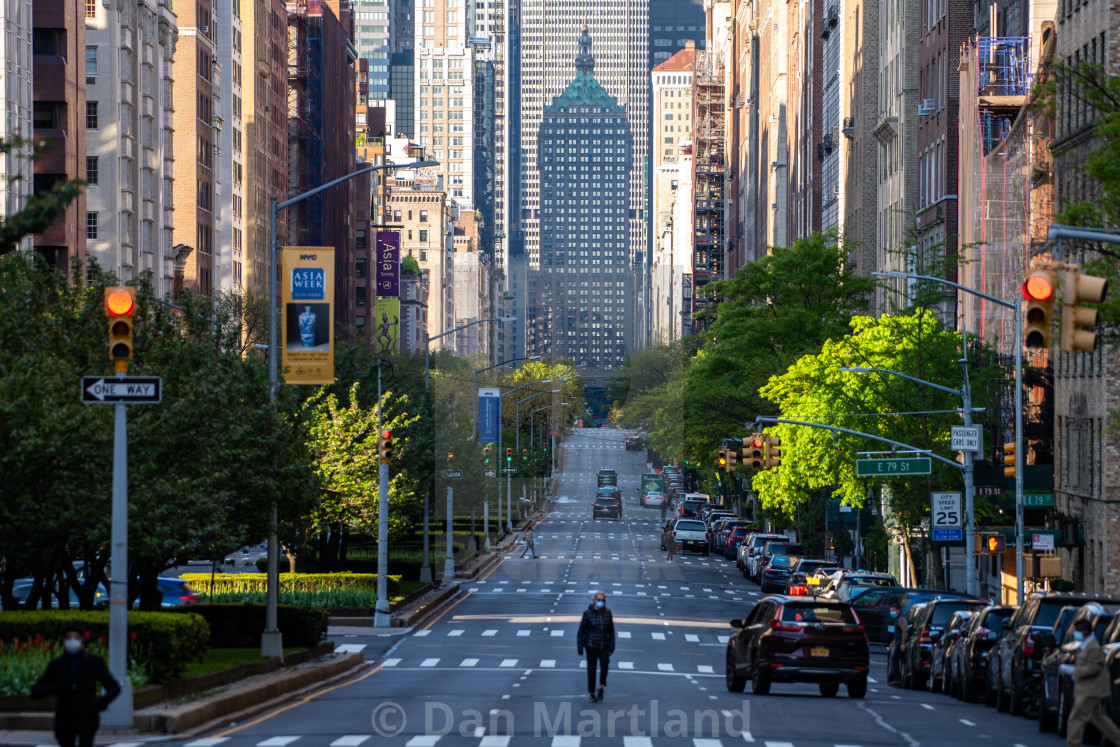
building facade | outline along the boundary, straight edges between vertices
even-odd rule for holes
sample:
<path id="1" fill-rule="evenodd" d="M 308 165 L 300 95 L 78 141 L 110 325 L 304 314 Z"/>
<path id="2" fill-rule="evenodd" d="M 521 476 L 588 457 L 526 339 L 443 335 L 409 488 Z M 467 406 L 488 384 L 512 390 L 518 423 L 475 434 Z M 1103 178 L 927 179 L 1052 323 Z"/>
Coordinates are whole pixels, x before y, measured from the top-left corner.
<path id="1" fill-rule="evenodd" d="M 602 387 L 633 346 L 634 320 L 632 255 L 630 183 L 634 161 L 633 134 L 625 108 L 597 81 L 589 31 L 585 23 L 579 37 L 575 79 L 545 108 L 537 139 L 541 172 L 539 268 L 530 277 L 527 302 L 528 350 L 543 357 L 569 359 L 580 369 L 587 387 Z"/>
<path id="2" fill-rule="evenodd" d="M 168 3 L 142 2 L 124 6 L 97 4 L 95 16 L 85 19 L 85 59 L 96 66 L 97 76 L 85 76 L 86 107 L 85 178 L 90 185 L 86 194 L 86 253 L 125 282 L 146 275 L 160 297 L 172 293 L 176 273 L 176 259 L 184 255 L 174 251 L 173 222 L 174 186 L 172 131 L 174 127 L 173 64 L 177 41 L 176 17 Z M 201 160 L 211 158 L 213 142 L 192 137 L 184 149 Z M 182 210 L 185 214 L 208 194 L 192 185 Z M 198 242 L 211 236 L 192 225 L 188 243 L 199 253 Z M 203 249 L 213 252 L 213 243 L 203 245 Z M 190 92 L 191 83 L 181 87 Z"/>
<path id="3" fill-rule="evenodd" d="M 0 33 L 0 51 L 9 63 L 0 72 L 0 90 L 3 96 L 3 116 L 0 120 L 0 138 L 7 140 L 18 138 L 30 143 L 32 137 L 34 94 L 33 73 L 34 61 L 32 15 L 32 0 L 19 0 L 0 8 L 0 19 L 3 29 Z M 0 214 L 6 217 L 19 213 L 34 188 L 34 175 L 30 148 L 25 146 L 11 149 L 8 153 L 0 154 Z M 29 250 L 33 248 L 33 236 L 26 236 L 20 242 L 20 249 Z"/>

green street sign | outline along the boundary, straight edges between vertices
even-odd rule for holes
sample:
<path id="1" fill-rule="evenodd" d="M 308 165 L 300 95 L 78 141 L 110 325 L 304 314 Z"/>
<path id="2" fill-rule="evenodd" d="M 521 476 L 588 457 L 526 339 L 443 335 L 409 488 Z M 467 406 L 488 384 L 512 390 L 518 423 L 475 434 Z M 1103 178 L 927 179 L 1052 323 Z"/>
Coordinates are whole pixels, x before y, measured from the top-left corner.
<path id="1" fill-rule="evenodd" d="M 1055 499 L 1053 493 L 1024 493 L 1023 497 L 1024 501 L 1023 503 L 1025 507 L 1055 507 Z"/>
<path id="2" fill-rule="evenodd" d="M 857 476 L 884 476 L 907 475 L 925 475 L 931 473 L 931 459 L 927 457 L 912 458 L 860 459 L 856 460 Z"/>

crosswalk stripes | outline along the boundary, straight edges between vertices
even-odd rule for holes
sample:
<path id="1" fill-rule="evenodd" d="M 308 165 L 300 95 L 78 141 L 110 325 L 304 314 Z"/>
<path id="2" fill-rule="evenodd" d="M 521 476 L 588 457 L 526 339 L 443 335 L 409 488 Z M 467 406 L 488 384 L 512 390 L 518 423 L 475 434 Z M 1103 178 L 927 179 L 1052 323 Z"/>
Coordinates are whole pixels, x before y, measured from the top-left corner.
<path id="1" fill-rule="evenodd" d="M 229 737 L 209 737 L 195 740 L 185 743 L 182 747 L 215 747 L 229 740 Z"/>
<path id="2" fill-rule="evenodd" d="M 371 738 L 371 735 L 352 735 L 340 737 L 331 742 L 329 747 L 358 747 Z"/>
<path id="3" fill-rule="evenodd" d="M 335 653 L 358 653 L 364 650 L 367 646 L 367 644 L 338 644 L 335 649 Z"/>

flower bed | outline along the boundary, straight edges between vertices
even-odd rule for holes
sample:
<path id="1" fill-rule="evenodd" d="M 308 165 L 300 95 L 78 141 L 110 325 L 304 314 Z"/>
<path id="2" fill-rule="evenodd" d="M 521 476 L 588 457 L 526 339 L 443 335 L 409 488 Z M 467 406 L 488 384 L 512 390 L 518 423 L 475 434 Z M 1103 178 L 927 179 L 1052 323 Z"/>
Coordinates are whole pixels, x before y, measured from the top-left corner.
<path id="1" fill-rule="evenodd" d="M 280 577 L 279 603 L 294 606 L 315 606 L 329 608 L 370 608 L 375 605 L 377 596 L 377 574 L 341 573 L 320 574 L 282 573 Z M 186 581 L 208 602 L 221 603 L 265 603 L 267 575 L 262 573 L 236 574 L 214 574 L 212 587 L 210 574 L 184 574 L 180 577 Z M 388 579 L 388 593 L 392 599 L 400 594 L 400 575 L 390 575 Z"/>

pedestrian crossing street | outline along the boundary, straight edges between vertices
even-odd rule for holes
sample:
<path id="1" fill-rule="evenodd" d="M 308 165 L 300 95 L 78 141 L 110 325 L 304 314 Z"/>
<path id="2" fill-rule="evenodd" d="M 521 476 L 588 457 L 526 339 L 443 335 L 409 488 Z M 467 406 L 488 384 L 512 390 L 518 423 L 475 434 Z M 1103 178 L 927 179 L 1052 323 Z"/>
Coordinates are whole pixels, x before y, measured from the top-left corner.
<path id="1" fill-rule="evenodd" d="M 346 735 L 335 738 L 310 736 L 274 736 L 258 741 L 245 741 L 238 738 L 238 747 L 364 747 L 367 743 L 381 745 L 391 744 L 406 747 L 443 747 L 447 745 L 463 745 L 468 747 L 582 747 L 593 745 L 608 745 L 620 747 L 660 747 L 664 745 L 700 747 L 726 747 L 730 745 L 754 744 L 760 747 L 861 747 L 864 745 L 817 740 L 797 742 L 756 737 L 749 732 L 743 732 L 735 737 L 671 737 L 629 736 L 598 738 L 587 738 L 575 735 L 535 736 L 477 734 L 473 737 L 465 737 L 461 734 L 400 736 L 393 738 L 370 735 Z M 181 747 L 218 747 L 230 741 L 232 737 L 208 737 L 183 743 Z M 145 747 L 141 742 L 117 742 L 106 747 Z"/>

